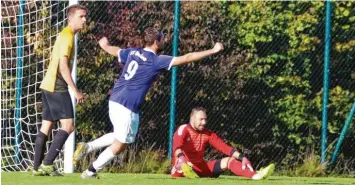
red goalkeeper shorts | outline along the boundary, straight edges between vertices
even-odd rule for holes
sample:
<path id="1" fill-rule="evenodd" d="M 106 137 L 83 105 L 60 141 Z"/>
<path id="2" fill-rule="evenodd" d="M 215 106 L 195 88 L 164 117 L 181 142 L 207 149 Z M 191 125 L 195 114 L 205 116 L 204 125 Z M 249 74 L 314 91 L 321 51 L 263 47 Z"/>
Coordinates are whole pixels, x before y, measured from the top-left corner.
<path id="1" fill-rule="evenodd" d="M 192 164 L 192 167 L 195 173 L 200 177 L 218 177 L 223 171 L 220 166 L 220 164 L 221 160 L 212 160 L 212 161 L 196 163 L 192 163 L 188 162 L 188 164 Z M 184 177 L 184 176 L 183 172 L 176 169 L 175 166 L 174 166 L 171 171 L 171 176 L 174 177 Z"/>

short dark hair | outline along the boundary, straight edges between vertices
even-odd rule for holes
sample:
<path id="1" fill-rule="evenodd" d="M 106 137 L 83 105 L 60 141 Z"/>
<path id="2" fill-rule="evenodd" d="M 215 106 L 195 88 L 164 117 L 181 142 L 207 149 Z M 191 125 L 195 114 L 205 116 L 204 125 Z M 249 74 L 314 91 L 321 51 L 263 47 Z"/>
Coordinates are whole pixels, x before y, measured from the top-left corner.
<path id="1" fill-rule="evenodd" d="M 158 30 L 158 29 L 151 27 L 147 28 L 146 28 L 144 32 L 144 43 L 146 46 L 150 46 L 154 44 L 154 41 L 160 41 L 161 37 L 162 39 L 163 33 Z"/>
<path id="2" fill-rule="evenodd" d="M 74 4 L 70 6 L 67 8 L 67 17 L 71 16 L 72 15 L 78 10 L 85 10 L 87 12 L 89 11 L 83 6 L 78 4 Z"/>
<path id="3" fill-rule="evenodd" d="M 206 109 L 205 108 L 200 106 L 201 107 L 196 107 L 192 109 L 190 116 L 191 118 L 196 112 L 201 111 L 202 111 L 206 113 Z"/>

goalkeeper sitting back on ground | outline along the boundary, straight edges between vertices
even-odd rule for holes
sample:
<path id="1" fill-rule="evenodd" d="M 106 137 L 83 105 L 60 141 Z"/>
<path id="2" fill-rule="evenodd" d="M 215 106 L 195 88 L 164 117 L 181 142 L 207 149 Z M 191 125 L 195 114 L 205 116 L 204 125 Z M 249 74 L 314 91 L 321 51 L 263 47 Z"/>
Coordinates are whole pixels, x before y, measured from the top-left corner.
<path id="1" fill-rule="evenodd" d="M 213 132 L 205 128 L 207 120 L 206 110 L 202 107 L 197 107 L 192 110 L 190 117 L 190 123 L 179 126 L 175 133 L 173 139 L 173 157 L 172 164 L 173 166 L 171 172 L 172 177 L 186 177 L 190 178 L 201 177 L 217 177 L 224 171 L 228 169 L 236 175 L 246 177 L 255 180 L 265 179 L 273 173 L 275 167 L 273 163 L 255 173 L 250 162 L 244 155 L 225 143 L 224 141 Z M 226 155 L 231 157 L 226 157 L 222 159 L 209 161 L 204 161 L 203 156 L 207 144 L 211 145 L 216 149 L 222 152 Z"/>

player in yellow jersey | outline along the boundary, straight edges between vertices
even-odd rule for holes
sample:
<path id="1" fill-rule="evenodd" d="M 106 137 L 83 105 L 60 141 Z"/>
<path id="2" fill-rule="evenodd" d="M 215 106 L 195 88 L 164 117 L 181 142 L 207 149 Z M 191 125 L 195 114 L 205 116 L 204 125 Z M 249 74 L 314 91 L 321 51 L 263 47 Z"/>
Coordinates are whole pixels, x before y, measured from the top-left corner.
<path id="1" fill-rule="evenodd" d="M 54 176 L 62 175 L 53 167 L 53 162 L 70 134 L 74 129 L 73 120 L 74 116 L 71 98 L 68 91 L 68 86 L 74 93 L 77 103 L 80 103 L 84 101 L 84 96 L 77 88 L 71 76 L 71 63 L 74 53 L 74 35 L 83 28 L 86 22 L 87 8 L 77 4 L 67 8 L 68 25 L 59 34 L 54 45 L 47 71 L 40 87 L 42 90 L 42 125 L 35 142 L 35 149 L 33 175 L 56 175 Z M 59 120 L 62 125 L 58 132 L 57 132 L 46 156 L 44 158 L 44 150 L 46 142 L 55 122 Z"/>

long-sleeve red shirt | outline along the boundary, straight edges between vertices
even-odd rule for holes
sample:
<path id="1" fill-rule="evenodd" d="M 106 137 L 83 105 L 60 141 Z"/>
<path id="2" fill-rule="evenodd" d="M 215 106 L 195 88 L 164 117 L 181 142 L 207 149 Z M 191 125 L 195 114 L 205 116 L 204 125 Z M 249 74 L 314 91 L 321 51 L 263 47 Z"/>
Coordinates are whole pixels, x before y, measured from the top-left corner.
<path id="1" fill-rule="evenodd" d="M 189 162 L 193 163 L 197 163 L 204 162 L 203 156 L 206 148 L 207 144 L 209 144 L 219 151 L 220 151 L 228 156 L 231 156 L 234 149 L 226 143 L 219 137 L 213 132 L 205 128 L 203 131 L 197 131 L 192 128 L 190 124 L 185 124 L 178 127 L 174 134 L 173 141 L 173 152 L 180 148 L 188 159 Z M 176 157 L 174 154 L 173 157 L 172 164 L 175 164 Z"/>

